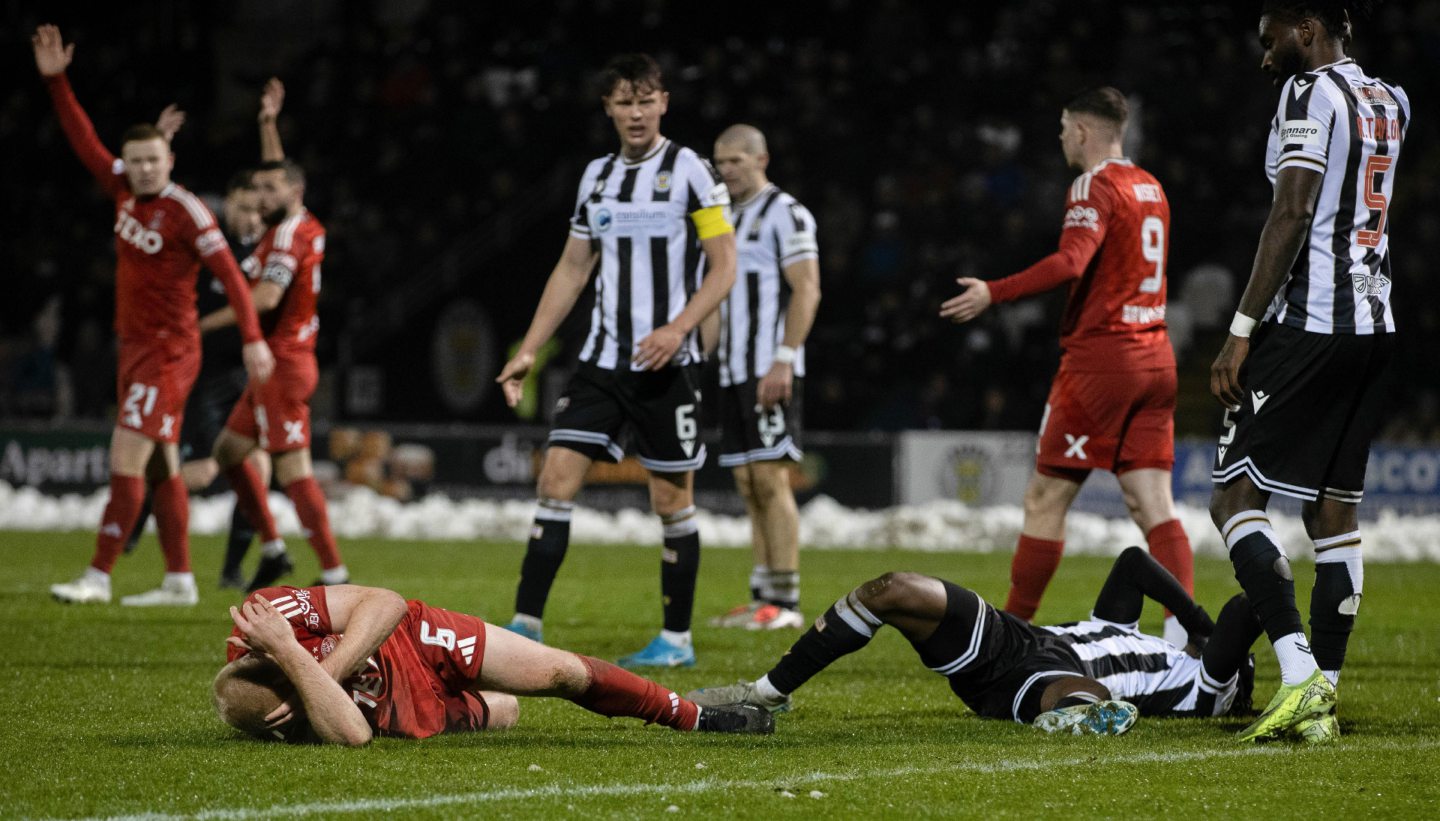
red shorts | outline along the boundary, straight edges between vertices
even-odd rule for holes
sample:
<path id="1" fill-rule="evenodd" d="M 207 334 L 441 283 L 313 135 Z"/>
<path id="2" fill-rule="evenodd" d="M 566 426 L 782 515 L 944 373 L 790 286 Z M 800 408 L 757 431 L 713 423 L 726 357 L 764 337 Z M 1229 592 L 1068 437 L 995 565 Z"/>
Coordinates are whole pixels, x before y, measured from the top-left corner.
<path id="1" fill-rule="evenodd" d="M 200 346 L 188 347 L 126 343 L 122 342 L 119 348 L 117 375 L 118 407 L 117 426 L 136 431 L 153 440 L 166 443 L 178 443 L 186 402 L 201 365 Z"/>
<path id="2" fill-rule="evenodd" d="M 1036 468 L 1043 475 L 1081 481 L 1090 469 L 1099 468 L 1118 474 L 1145 468 L 1172 470 L 1174 459 L 1174 415 L 1177 387 L 1175 369 L 1169 368 L 1123 372 L 1070 372 L 1062 366 L 1052 385 L 1038 439 Z"/>
<path id="3" fill-rule="evenodd" d="M 422 663 L 440 682 L 450 694 L 456 695 L 471 688 L 479 678 L 483 664 L 486 643 L 485 622 L 474 616 L 434 607 L 417 600 L 409 600 L 408 613 L 396 630 L 407 634 Z"/>
<path id="4" fill-rule="evenodd" d="M 271 378 L 262 384 L 250 383 L 232 410 L 225 427 L 238 435 L 255 440 L 263 450 L 276 453 L 308 448 L 311 442 L 309 401 L 318 383 L 318 370 L 312 358 L 309 362 L 291 363 L 280 359 Z"/>

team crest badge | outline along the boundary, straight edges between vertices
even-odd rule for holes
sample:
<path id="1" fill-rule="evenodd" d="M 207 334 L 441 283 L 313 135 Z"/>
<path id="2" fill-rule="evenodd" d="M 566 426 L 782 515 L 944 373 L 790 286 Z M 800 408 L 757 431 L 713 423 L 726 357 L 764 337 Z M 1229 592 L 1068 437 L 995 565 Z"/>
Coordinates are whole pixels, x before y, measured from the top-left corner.
<path id="1" fill-rule="evenodd" d="M 559 399 L 556 403 L 555 409 L 555 413 L 562 413 L 569 407 L 570 399 L 567 395 Z"/>
<path id="2" fill-rule="evenodd" d="M 670 172 L 666 171 L 662 171 L 656 174 L 654 185 L 654 190 L 658 192 L 666 192 L 670 190 L 672 183 L 672 176 Z"/>

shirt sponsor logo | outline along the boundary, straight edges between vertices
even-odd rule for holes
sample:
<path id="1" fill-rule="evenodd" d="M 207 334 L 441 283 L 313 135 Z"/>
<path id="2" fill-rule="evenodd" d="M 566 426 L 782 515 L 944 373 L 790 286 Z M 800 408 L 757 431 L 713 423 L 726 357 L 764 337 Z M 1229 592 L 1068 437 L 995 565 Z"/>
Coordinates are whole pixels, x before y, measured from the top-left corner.
<path id="1" fill-rule="evenodd" d="M 594 212 L 593 220 L 592 220 L 594 227 L 597 232 L 604 232 L 608 230 L 612 227 L 614 221 L 613 216 L 608 209 L 601 208 Z"/>
<path id="2" fill-rule="evenodd" d="M 1160 203 L 1163 199 L 1159 184 L 1133 184 L 1134 195 L 1137 202 L 1151 202 Z"/>
<path id="3" fill-rule="evenodd" d="M 1372 105 L 1380 104 L 1387 105 L 1399 105 L 1387 89 L 1377 86 L 1359 86 L 1354 88 L 1355 95 L 1363 101 Z"/>
<path id="4" fill-rule="evenodd" d="M 1280 127 L 1279 137 L 1281 145 L 1320 145 L 1322 129 L 1321 125 L 1315 121 L 1306 119 L 1307 120 L 1288 120 L 1283 122 Z"/>
<path id="5" fill-rule="evenodd" d="M 229 246 L 219 228 L 211 228 L 200 235 L 196 241 L 196 248 L 202 258 Z"/>
<path id="6" fill-rule="evenodd" d="M 115 234 L 121 239 L 145 253 L 153 255 L 163 250 L 163 238 L 158 232 L 150 230 L 128 213 L 121 213 L 118 217 L 114 227 Z"/>
<path id="7" fill-rule="evenodd" d="M 1165 320 L 1166 305 L 1150 306 L 1124 305 L 1122 311 L 1122 322 L 1129 324 L 1148 324 Z"/>
<path id="8" fill-rule="evenodd" d="M 1373 296 L 1382 296 L 1391 284 L 1389 278 L 1383 275 L 1359 274 L 1352 274 L 1352 281 L 1354 289 L 1357 294 Z"/>
<path id="9" fill-rule="evenodd" d="M 1087 228 L 1093 231 L 1098 231 L 1098 221 L 1099 215 L 1097 209 L 1087 206 L 1075 205 L 1066 212 L 1063 229 L 1078 228 Z"/>
<path id="10" fill-rule="evenodd" d="M 782 257 L 788 257 L 801 254 L 813 254 L 818 253 L 818 244 L 814 233 L 808 231 L 791 234 L 782 242 Z"/>
<path id="11" fill-rule="evenodd" d="M 703 201 L 703 205 L 709 206 L 724 205 L 729 205 L 731 202 L 728 189 L 723 182 L 718 182 L 712 187 Z"/>

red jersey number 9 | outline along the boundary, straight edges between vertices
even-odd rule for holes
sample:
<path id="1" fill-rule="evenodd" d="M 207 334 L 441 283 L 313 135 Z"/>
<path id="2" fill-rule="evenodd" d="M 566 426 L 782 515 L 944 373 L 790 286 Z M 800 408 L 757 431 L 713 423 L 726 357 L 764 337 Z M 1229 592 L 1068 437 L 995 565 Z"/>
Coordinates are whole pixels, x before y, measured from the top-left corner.
<path id="1" fill-rule="evenodd" d="M 1152 294 L 1160 292 L 1163 283 L 1165 262 L 1165 230 L 1163 221 L 1159 217 L 1148 216 L 1141 223 L 1141 247 L 1143 259 L 1154 264 L 1155 268 L 1153 275 L 1147 277 L 1139 284 L 1139 293 Z"/>

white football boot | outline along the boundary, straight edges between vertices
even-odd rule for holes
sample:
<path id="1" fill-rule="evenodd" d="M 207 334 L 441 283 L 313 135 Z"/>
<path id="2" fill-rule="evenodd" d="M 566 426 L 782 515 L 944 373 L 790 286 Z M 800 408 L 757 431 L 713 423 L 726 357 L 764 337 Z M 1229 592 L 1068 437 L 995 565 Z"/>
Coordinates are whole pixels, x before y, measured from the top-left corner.
<path id="1" fill-rule="evenodd" d="M 177 577 L 168 574 L 161 586 L 143 593 L 122 597 L 120 603 L 125 606 L 145 607 L 152 606 L 195 606 L 198 602 L 198 591 L 192 577 Z"/>
<path id="2" fill-rule="evenodd" d="M 65 603 L 109 603 L 111 599 L 110 579 L 108 575 L 88 567 L 84 573 L 71 582 L 51 585 L 50 592 L 56 600 Z"/>

